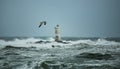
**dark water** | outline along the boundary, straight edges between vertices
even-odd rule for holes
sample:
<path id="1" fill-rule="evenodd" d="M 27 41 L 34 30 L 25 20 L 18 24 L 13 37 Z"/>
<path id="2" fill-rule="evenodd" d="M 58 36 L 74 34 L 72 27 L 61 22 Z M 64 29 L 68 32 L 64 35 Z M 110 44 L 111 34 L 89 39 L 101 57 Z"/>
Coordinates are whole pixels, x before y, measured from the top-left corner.
<path id="1" fill-rule="evenodd" d="M 24 37 L 1 37 L 0 40 L 0 69 L 120 69 L 120 39 L 118 38 L 87 38 L 69 37 L 64 37 L 62 38 L 64 42 L 62 43 L 60 43 L 54 42 L 54 38 L 44 37 L 36 37 L 32 38 Z M 39 41 L 41 43 L 35 43 Z"/>

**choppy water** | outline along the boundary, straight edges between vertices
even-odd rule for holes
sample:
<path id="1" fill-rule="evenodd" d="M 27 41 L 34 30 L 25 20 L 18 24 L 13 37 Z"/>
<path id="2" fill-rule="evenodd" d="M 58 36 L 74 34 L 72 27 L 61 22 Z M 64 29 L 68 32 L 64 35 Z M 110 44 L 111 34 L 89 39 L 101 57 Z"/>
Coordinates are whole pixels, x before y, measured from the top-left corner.
<path id="1" fill-rule="evenodd" d="M 54 39 L 45 37 L 43 38 L 24 38 L 10 37 L 12 38 L 5 37 L 7 38 L 0 38 L 0 69 L 120 69 L 120 39 L 118 38 L 108 38 L 104 39 L 94 38 L 69 38 L 63 38 L 63 43 L 60 43 L 54 42 Z"/>

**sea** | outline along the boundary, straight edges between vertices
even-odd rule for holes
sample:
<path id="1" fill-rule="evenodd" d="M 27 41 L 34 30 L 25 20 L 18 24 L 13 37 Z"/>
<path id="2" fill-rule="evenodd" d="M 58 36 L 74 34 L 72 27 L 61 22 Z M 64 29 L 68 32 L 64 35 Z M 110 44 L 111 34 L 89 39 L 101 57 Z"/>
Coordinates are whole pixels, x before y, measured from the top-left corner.
<path id="1" fill-rule="evenodd" d="M 120 38 L 114 38 L 108 37 L 110 38 L 88 37 L 62 37 L 60 42 L 55 42 L 53 37 L 0 37 L 0 69 L 120 69 Z"/>

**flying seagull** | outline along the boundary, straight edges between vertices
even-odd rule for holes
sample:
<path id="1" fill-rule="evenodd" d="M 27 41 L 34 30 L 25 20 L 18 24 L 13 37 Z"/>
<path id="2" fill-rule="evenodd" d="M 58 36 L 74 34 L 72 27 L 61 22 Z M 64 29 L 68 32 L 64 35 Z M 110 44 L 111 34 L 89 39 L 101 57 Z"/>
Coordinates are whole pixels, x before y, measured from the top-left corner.
<path id="1" fill-rule="evenodd" d="M 42 21 L 42 23 L 41 21 L 39 27 L 43 26 L 41 25 L 46 25 L 46 21 Z"/>

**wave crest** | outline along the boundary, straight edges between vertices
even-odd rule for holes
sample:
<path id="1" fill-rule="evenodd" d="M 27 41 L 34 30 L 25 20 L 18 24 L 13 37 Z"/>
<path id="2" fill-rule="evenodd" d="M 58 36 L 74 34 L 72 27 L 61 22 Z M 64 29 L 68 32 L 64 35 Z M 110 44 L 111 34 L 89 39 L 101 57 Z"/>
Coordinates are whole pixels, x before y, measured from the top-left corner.
<path id="1" fill-rule="evenodd" d="M 0 42 L 0 46 L 12 45 L 17 46 L 15 45 L 24 46 L 29 46 L 30 44 L 28 43 L 34 43 L 38 41 L 49 41 L 51 42 L 43 45 L 48 45 L 46 46 L 54 44 L 61 45 L 63 44 L 59 43 L 55 43 L 54 41 L 54 38 L 51 37 L 46 39 L 38 38 L 30 37 L 32 38 L 28 38 L 22 39 L 16 38 L 12 40 L 6 41 L 7 40 L 2 40 L 1 38 Z M 68 42 L 73 45 L 76 44 L 85 43 L 83 44 L 96 45 L 120 45 L 120 42 L 110 41 L 109 41 L 105 39 L 99 39 L 95 40 L 89 39 L 82 39 L 74 41 L 63 40 L 64 42 Z M 31 45 L 32 47 L 32 44 Z M 68 45 L 69 45 L 69 44 L 68 43 Z"/>

